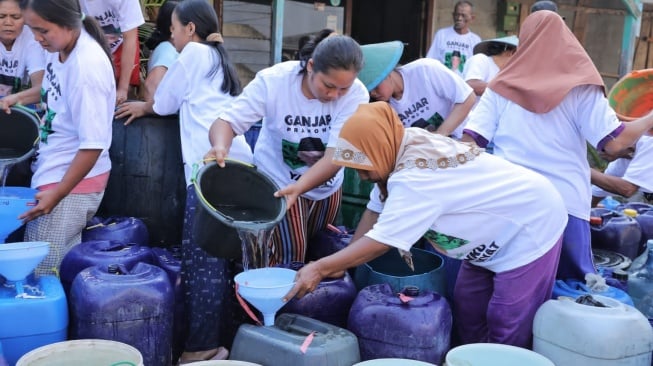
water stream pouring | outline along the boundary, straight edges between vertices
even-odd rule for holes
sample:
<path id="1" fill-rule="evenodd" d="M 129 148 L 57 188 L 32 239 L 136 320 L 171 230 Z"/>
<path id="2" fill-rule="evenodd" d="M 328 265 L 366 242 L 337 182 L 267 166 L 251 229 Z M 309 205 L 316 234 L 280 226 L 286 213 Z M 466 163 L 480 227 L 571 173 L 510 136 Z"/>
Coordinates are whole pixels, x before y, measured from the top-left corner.
<path id="1" fill-rule="evenodd" d="M 20 242 L 12 243 L 0 244 L 0 274 L 10 283 L 15 285 L 17 295 L 24 294 L 22 283 L 25 279 L 44 258 L 49 252 L 49 242 Z"/>
<path id="2" fill-rule="evenodd" d="M 234 279 L 238 287 L 238 293 L 246 300 L 263 314 L 265 327 L 274 325 L 275 316 L 277 311 L 285 304 L 281 299 L 293 288 L 296 271 L 289 269 L 277 267 L 264 268 L 254 269 L 239 273 Z"/>
<path id="3" fill-rule="evenodd" d="M 22 220 L 17 219 L 19 215 L 27 211 L 36 204 L 34 197 L 38 190 L 25 187 L 0 187 L 0 243 L 4 243 L 8 235 L 17 229 L 22 225 Z"/>
<path id="4" fill-rule="evenodd" d="M 270 177 L 259 171 L 255 166 L 227 159 L 224 168 L 220 168 L 214 161 L 204 165 L 195 172 L 193 180 L 198 202 L 193 227 L 193 238 L 208 254 L 221 258 L 242 259 L 246 269 L 267 266 L 267 243 L 271 230 L 284 218 L 286 211 L 286 199 L 274 197 L 274 192 L 280 189 Z"/>

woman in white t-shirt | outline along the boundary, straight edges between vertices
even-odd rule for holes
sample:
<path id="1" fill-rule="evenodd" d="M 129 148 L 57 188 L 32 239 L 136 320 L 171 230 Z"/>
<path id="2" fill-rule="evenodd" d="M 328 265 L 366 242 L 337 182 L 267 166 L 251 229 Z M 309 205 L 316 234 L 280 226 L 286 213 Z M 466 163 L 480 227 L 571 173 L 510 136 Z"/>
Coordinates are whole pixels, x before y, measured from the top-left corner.
<path id="1" fill-rule="evenodd" d="M 204 0 L 185 0 L 178 3 L 172 13 L 171 40 L 179 54 L 177 60 L 171 64 L 157 88 L 152 101 L 124 103 L 117 109 L 117 117 L 125 117 L 127 109 L 140 109 L 138 113 L 132 114 L 127 123 L 144 113 L 167 115 L 179 112 L 180 135 L 187 190 L 182 239 L 182 268 L 181 275 L 186 293 L 186 303 L 188 326 L 188 333 L 183 352 L 179 360 L 182 363 L 213 359 L 226 359 L 229 351 L 220 346 L 219 331 L 224 321 L 223 304 L 228 287 L 229 275 L 228 260 L 221 258 L 215 258 L 206 253 L 192 238 L 195 209 L 199 201 L 191 181 L 193 164 L 201 163 L 204 154 L 211 146 L 207 138 L 210 126 L 218 114 L 233 103 L 241 88 L 234 66 L 230 61 L 220 33 L 217 16 L 211 5 Z M 233 158 L 246 162 L 252 162 L 252 151 L 242 135 L 234 139 L 229 152 Z"/>
<path id="2" fill-rule="evenodd" d="M 179 54 L 175 48 L 171 41 L 171 19 L 172 13 L 178 2 L 177 0 L 167 0 L 161 6 L 158 11 L 155 30 L 145 44 L 149 49 L 153 49 L 148 61 L 147 70 L 147 75 L 144 81 L 144 92 L 143 99 L 147 101 L 151 101 L 158 85 L 170 66 L 177 58 Z"/>
<path id="3" fill-rule="evenodd" d="M 552 184 L 545 178 L 529 170 L 486 153 L 475 145 L 461 142 L 417 128 L 404 128 L 394 110 L 385 103 L 377 102 L 361 106 L 342 128 L 334 156 L 334 163 L 357 170 L 361 179 L 376 183 L 366 210 L 349 245 L 336 253 L 305 266 L 297 273 L 295 287 L 285 296 L 287 300 L 314 290 L 321 280 L 374 259 L 392 248 L 408 251 L 420 238 L 426 239 L 440 254 L 463 260 L 454 291 L 454 317 L 459 337 L 464 343 L 487 342 L 529 347 L 531 343 L 533 318 L 539 306 L 551 297 L 561 243 L 561 237 L 567 220 L 562 199 Z"/>
<path id="4" fill-rule="evenodd" d="M 492 39 L 481 42 L 474 47 L 474 54 L 465 65 L 463 72 L 463 78 L 472 88 L 476 96 L 476 102 L 474 108 L 487 87 L 487 85 L 499 72 L 514 53 L 518 44 L 518 39 L 515 35 L 501 38 Z M 458 126 L 454 135 L 460 138 L 469 116 Z M 490 141 L 485 151 L 493 152 L 493 145 Z"/>
<path id="5" fill-rule="evenodd" d="M 342 125 L 361 103 L 368 103 L 369 96 L 362 83 L 356 79 L 364 60 L 358 43 L 348 36 L 337 35 L 312 39 L 300 51 L 301 60 L 282 62 L 259 72 L 229 108 L 222 112 L 212 126 L 209 136 L 213 147 L 205 157 L 216 157 L 219 164 L 223 163 L 234 137 L 241 135 L 262 118 L 262 127 L 254 151 L 254 161 L 258 168 L 270 176 L 282 189 L 276 194 L 287 197 L 289 210 L 272 235 L 273 251 L 270 262 L 287 264 L 293 261 L 304 262 L 308 239 L 335 220 L 340 205 L 343 179 L 343 170 L 331 162 L 335 141 Z"/>
<path id="6" fill-rule="evenodd" d="M 607 196 L 612 195 L 617 195 L 623 197 L 628 201 L 634 202 L 643 201 L 647 203 L 653 203 L 653 136 L 647 135 L 643 135 L 638 141 L 634 149 L 627 156 L 621 157 L 611 162 L 603 172 L 593 168 L 591 172 L 592 192 L 592 207 L 596 206 L 597 203 Z"/>
<path id="7" fill-rule="evenodd" d="M 540 173 L 551 181 L 563 197 L 568 213 L 568 224 L 565 232 L 558 273 L 559 278 L 584 281 L 586 273 L 596 273 L 592 255 L 589 220 L 591 201 L 590 168 L 587 158 L 587 143 L 612 155 L 634 144 L 640 136 L 653 126 L 653 114 L 625 124 L 620 122 L 606 99 L 604 81 L 586 51 L 558 14 L 542 9 L 529 15 L 521 26 L 519 47 L 506 65 L 489 84 L 481 99 L 470 115 L 463 136 L 463 141 L 474 141 L 483 148 L 493 140 L 495 155 Z"/>
<path id="8" fill-rule="evenodd" d="M 466 62 L 463 72 L 463 79 L 473 88 L 478 100 L 485 90 L 489 81 L 494 78 L 510 58 L 515 52 L 518 45 L 518 38 L 514 36 L 505 37 L 492 39 L 481 42 L 474 47 L 474 55 Z"/>
<path id="9" fill-rule="evenodd" d="M 392 41 L 383 43 L 362 45 L 365 63 L 358 78 L 365 84 L 373 100 L 388 102 L 398 114 L 405 127 L 420 127 L 449 137 L 463 121 L 473 106 L 475 99 L 472 89 L 455 73 L 436 60 L 425 58 L 416 60 L 400 67 L 396 67 L 403 51 L 403 43 L 399 41 Z"/>
<path id="10" fill-rule="evenodd" d="M 86 15 L 95 17 L 100 24 L 104 32 L 106 40 L 111 50 L 117 87 L 115 104 L 119 104 L 127 100 L 130 87 L 140 87 L 140 43 L 138 37 L 138 27 L 145 22 L 139 0 L 79 0 L 82 8 Z"/>
<path id="11" fill-rule="evenodd" d="M 109 50 L 106 46 L 101 28 L 93 17 L 85 17 L 77 0 L 29 0 L 21 3 L 25 21 L 31 29 L 37 42 L 48 52 L 45 61 L 45 74 L 43 78 L 41 102 L 45 112 L 41 122 L 41 133 L 38 154 L 33 165 L 32 187 L 39 190 L 35 197 L 39 203 L 20 217 L 27 221 L 25 241 L 45 241 L 50 243 L 49 253 L 36 269 L 37 275 L 57 275 L 62 258 L 71 248 L 81 242 L 81 233 L 98 208 L 108 181 L 111 164 L 108 151 L 111 143 L 113 114 L 116 92 Z"/>
<path id="12" fill-rule="evenodd" d="M 41 83 L 44 72 L 44 61 L 45 53 L 43 49 L 35 39 L 30 29 L 25 23 L 20 6 L 20 0 L 0 0 L 0 21 L 4 30 L 0 33 L 0 96 L 2 104 L 0 108 L 8 110 L 10 105 L 19 104 L 27 105 L 38 102 L 40 98 Z"/>

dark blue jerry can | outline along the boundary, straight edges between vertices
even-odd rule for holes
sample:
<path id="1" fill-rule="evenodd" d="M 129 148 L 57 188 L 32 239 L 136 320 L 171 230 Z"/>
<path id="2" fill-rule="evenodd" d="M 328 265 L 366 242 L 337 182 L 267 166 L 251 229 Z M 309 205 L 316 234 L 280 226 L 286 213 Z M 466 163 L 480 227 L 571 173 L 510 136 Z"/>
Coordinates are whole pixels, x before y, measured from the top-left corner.
<path id="1" fill-rule="evenodd" d="M 145 246 L 149 246 L 149 234 L 145 223 L 141 220 L 134 217 L 111 216 L 106 218 L 98 217 L 94 217 L 87 223 L 87 227 L 82 232 L 82 241 L 101 240 L 110 240 L 124 243 L 135 244 Z"/>
<path id="2" fill-rule="evenodd" d="M 591 210 L 590 226 L 591 232 L 591 242 L 592 248 L 607 250 L 623 254 L 632 260 L 642 251 L 641 237 L 642 233 L 639 223 L 633 218 L 622 214 L 618 212 L 602 208 L 595 208 Z"/>
<path id="3" fill-rule="evenodd" d="M 135 245 L 117 241 L 101 240 L 92 240 L 83 242 L 73 247 L 64 257 L 60 266 L 60 278 L 66 294 L 69 294 L 70 289 L 72 282 L 78 273 L 84 269 L 92 266 L 101 265 L 107 266 L 111 264 L 124 264 L 129 271 L 137 262 L 153 263 L 153 259 L 151 249 L 146 246 Z"/>
<path id="4" fill-rule="evenodd" d="M 344 276 L 339 278 L 325 278 L 320 282 L 315 290 L 307 294 L 300 299 L 296 298 L 292 299 L 278 311 L 280 313 L 292 313 L 305 316 L 343 328 L 347 327 L 347 322 L 349 311 L 358 291 L 350 275 L 346 271 Z M 298 271 L 304 264 L 296 262 L 287 267 Z"/>
<path id="5" fill-rule="evenodd" d="M 172 346 L 173 360 L 178 358 L 183 351 L 186 334 L 185 300 L 184 297 L 184 288 L 181 277 L 181 257 L 182 255 L 180 246 L 174 246 L 167 249 L 153 246 L 152 251 L 154 264 L 163 269 L 167 274 L 174 292 L 173 336 L 172 341 Z"/>
<path id="6" fill-rule="evenodd" d="M 70 305 L 70 339 L 98 338 L 123 342 L 136 348 L 143 354 L 144 365 L 166 366 L 172 363 L 171 353 L 173 318 L 173 291 L 166 273 L 159 267 L 145 263 L 138 263 L 129 271 L 124 265 L 94 266 L 83 270 L 76 276 L 71 288 Z"/>
<path id="7" fill-rule="evenodd" d="M 348 245 L 354 233 L 349 231 L 343 226 L 336 227 L 335 226 L 319 231 L 311 238 L 307 247 L 306 256 L 306 262 L 317 260 L 332 254 L 342 249 Z"/>
<path id="8" fill-rule="evenodd" d="M 404 358 L 418 360 L 441 365 L 445 355 L 449 349 L 452 326 L 452 313 L 449 305 L 445 298 L 437 293 L 427 290 L 421 291 L 416 287 L 406 287 L 399 296 L 387 283 L 367 286 L 360 291 L 351 308 L 348 323 L 348 329 L 358 337 L 361 359 L 366 360 L 381 358 Z"/>

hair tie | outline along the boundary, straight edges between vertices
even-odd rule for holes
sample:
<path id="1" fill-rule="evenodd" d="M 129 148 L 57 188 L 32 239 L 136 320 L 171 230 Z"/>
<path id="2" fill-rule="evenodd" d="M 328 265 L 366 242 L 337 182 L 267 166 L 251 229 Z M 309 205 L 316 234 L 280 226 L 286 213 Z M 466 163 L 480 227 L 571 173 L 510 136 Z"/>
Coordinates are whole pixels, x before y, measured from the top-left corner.
<path id="1" fill-rule="evenodd" d="M 221 34 L 219 33 L 212 33 L 208 35 L 206 39 L 209 42 L 213 42 L 222 43 L 224 42 Z"/>
<path id="2" fill-rule="evenodd" d="M 81 12 L 81 19 L 82 23 L 84 21 L 86 16 L 84 12 Z"/>

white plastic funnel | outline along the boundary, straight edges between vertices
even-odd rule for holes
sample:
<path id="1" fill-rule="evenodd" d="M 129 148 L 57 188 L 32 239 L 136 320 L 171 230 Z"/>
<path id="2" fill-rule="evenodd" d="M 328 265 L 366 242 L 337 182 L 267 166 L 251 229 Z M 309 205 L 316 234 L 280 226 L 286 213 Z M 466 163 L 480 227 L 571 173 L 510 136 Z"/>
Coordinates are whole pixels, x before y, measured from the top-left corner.
<path id="1" fill-rule="evenodd" d="M 48 253 L 49 249 L 49 242 L 19 242 L 17 243 L 10 243 L 0 244 L 0 274 L 8 280 L 12 282 L 20 281 L 26 278 L 33 270 L 45 257 Z"/>
<path id="2" fill-rule="evenodd" d="M 293 288 L 296 271 L 290 269 L 275 267 L 262 268 L 249 270 L 236 275 L 234 279 L 238 286 L 238 291 L 240 295 L 263 314 L 265 327 L 274 325 L 275 314 L 285 304 L 281 299 Z"/>
<path id="3" fill-rule="evenodd" d="M 34 197 L 38 191 L 34 189 L 25 187 L 0 187 L 0 244 L 5 241 L 7 236 L 24 224 L 18 218 L 19 215 L 27 211 L 36 204 Z"/>

